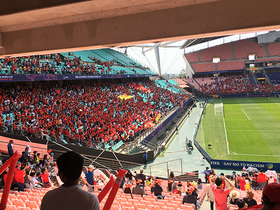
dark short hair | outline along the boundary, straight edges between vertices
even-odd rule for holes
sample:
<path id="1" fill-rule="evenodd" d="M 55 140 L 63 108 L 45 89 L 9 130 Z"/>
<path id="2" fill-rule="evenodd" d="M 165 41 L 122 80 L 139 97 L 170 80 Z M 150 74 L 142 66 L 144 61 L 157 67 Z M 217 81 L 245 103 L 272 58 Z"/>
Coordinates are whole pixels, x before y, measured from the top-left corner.
<path id="1" fill-rule="evenodd" d="M 218 176 L 215 180 L 215 184 L 218 186 L 222 185 L 223 181 L 223 179 L 219 177 Z"/>
<path id="2" fill-rule="evenodd" d="M 236 203 L 239 209 L 240 207 L 240 209 L 244 208 L 245 204 L 245 201 L 242 199 L 237 199 Z"/>
<path id="3" fill-rule="evenodd" d="M 73 181 L 78 179 L 80 176 L 82 171 L 83 165 L 83 157 L 79 154 L 73 151 L 69 151 L 59 156 L 57 160 L 57 164 L 59 171 L 63 173 L 66 178 Z"/>
<path id="4" fill-rule="evenodd" d="M 265 170 L 261 169 L 260 172 L 263 172 Z"/>

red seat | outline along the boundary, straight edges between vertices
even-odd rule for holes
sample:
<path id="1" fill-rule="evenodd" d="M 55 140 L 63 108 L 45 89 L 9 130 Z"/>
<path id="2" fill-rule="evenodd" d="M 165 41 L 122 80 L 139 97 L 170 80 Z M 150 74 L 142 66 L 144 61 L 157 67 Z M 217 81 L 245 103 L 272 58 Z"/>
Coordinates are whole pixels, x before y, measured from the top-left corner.
<path id="1" fill-rule="evenodd" d="M 32 210 L 28 207 L 18 207 L 17 210 Z"/>
<path id="2" fill-rule="evenodd" d="M 11 201 L 13 204 L 14 205 L 17 207 L 25 207 L 25 205 L 21 199 L 11 199 Z"/>
<path id="3" fill-rule="evenodd" d="M 17 199 L 21 199 L 23 201 L 29 200 L 28 199 L 26 195 L 23 195 L 19 194 L 18 196 L 17 194 Z"/>
<path id="4" fill-rule="evenodd" d="M 28 192 L 21 192 L 20 190 L 19 194 L 22 195 L 24 195 L 29 196 Z"/>
<path id="5" fill-rule="evenodd" d="M 38 204 L 41 202 L 39 198 L 36 196 L 29 196 L 29 201 L 34 201 Z"/>
<path id="6" fill-rule="evenodd" d="M 9 194 L 8 197 L 10 199 L 17 199 L 16 195 L 14 194 Z"/>
<path id="7" fill-rule="evenodd" d="M 17 210 L 17 207 L 13 205 L 6 205 L 6 206 L 5 210 Z"/>
<path id="8" fill-rule="evenodd" d="M 39 207 L 35 201 L 25 201 L 26 208 L 27 207 L 29 207 L 31 209 L 39 209 Z"/>

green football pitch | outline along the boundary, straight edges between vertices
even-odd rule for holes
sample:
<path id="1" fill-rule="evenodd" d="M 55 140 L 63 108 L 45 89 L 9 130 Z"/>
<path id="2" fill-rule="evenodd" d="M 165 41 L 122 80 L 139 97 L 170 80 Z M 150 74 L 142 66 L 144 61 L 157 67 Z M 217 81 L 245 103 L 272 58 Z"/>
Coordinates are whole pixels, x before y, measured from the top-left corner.
<path id="1" fill-rule="evenodd" d="M 208 101 L 208 103 L 197 134 L 196 139 L 200 144 L 208 153 L 214 159 L 219 159 L 266 162 L 280 162 L 280 98 L 231 98 L 229 99 L 215 99 Z M 217 108 L 219 103 L 222 103 L 224 111 L 223 113 L 221 108 Z M 207 146 L 211 143 L 211 147 Z"/>

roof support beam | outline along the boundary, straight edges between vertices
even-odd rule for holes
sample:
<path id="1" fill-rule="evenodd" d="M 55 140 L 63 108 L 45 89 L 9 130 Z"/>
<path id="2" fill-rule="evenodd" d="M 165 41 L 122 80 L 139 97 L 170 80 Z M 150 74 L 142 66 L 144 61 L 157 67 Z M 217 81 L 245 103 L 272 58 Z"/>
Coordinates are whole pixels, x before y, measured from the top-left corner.
<path id="1" fill-rule="evenodd" d="M 158 72 L 161 77 L 161 70 L 160 59 L 159 46 L 156 44 L 155 43 L 154 50 L 157 63 L 158 71 Z"/>

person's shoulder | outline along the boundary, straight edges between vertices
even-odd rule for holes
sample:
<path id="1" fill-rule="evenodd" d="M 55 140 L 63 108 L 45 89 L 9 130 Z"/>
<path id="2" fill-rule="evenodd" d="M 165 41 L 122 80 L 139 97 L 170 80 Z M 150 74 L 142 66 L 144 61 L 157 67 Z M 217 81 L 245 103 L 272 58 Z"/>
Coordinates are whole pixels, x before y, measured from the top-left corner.
<path id="1" fill-rule="evenodd" d="M 48 198 L 54 196 L 52 195 L 56 196 L 55 195 L 59 190 L 60 192 L 60 188 L 62 187 L 58 187 L 58 188 L 48 191 L 44 196 L 42 201 L 48 199 Z"/>

